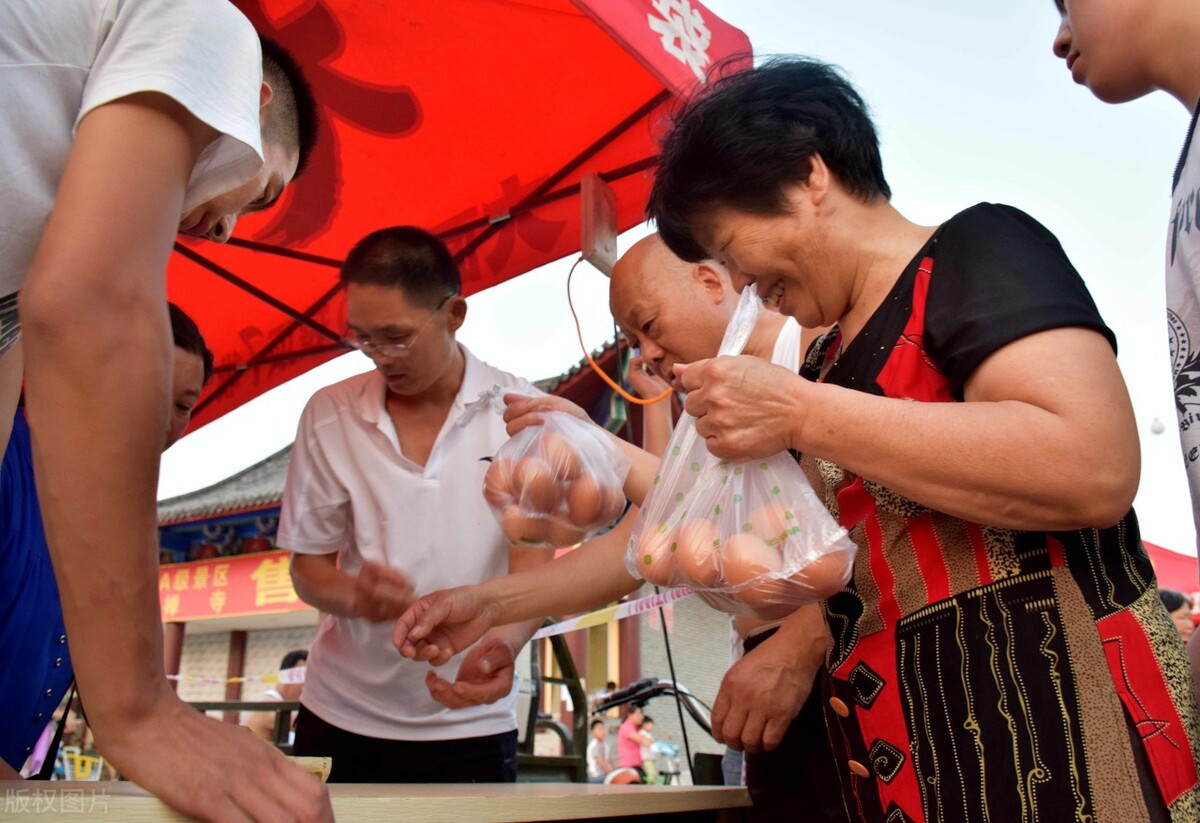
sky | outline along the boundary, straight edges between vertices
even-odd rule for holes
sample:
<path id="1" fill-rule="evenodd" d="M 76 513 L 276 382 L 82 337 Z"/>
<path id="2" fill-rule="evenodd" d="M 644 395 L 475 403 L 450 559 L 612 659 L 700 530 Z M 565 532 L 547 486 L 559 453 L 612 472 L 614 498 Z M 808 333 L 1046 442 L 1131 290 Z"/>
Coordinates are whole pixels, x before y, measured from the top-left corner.
<path id="1" fill-rule="evenodd" d="M 1003 202 L 1027 211 L 1057 234 L 1119 342 L 1119 361 L 1133 400 L 1141 440 L 1142 480 L 1135 504 L 1146 540 L 1194 555 L 1195 536 L 1177 435 L 1168 361 L 1163 275 L 1171 176 L 1190 117 L 1180 103 L 1160 93 L 1120 107 L 1103 104 L 1075 83 L 1050 48 L 1058 21 L 1053 0 L 1014 0 L 1004 3 L 968 3 L 961 0 L 861 0 L 851 3 L 804 0 L 709 0 L 707 9 L 748 33 L 757 55 L 808 54 L 840 65 L 872 109 L 881 138 L 884 167 L 897 209 L 919 224 L 934 225 L 976 202 Z M 459 338 L 484 360 L 534 380 L 562 373 L 582 358 L 565 298 L 568 258 L 468 298 L 469 314 Z M 159 490 L 160 499 L 209 486 L 289 444 L 304 403 L 318 388 L 372 367 L 362 354 L 352 353 L 324 365 L 184 438 L 164 455 Z M 597 348 L 613 335 L 605 277 L 585 264 L 577 268 L 571 288 L 588 348 Z M 620 252 L 651 229 L 641 225 L 620 237 Z"/>

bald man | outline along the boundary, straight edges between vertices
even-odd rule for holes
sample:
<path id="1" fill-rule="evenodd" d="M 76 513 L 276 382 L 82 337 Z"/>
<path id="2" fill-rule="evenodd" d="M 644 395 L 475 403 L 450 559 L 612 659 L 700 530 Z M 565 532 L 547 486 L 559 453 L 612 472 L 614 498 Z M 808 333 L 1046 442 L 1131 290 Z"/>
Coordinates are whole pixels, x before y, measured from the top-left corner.
<path id="1" fill-rule="evenodd" d="M 612 272 L 610 288 L 610 309 L 618 324 L 633 346 L 640 348 L 641 361 L 658 377 L 669 382 L 672 378 L 671 367 L 677 363 L 689 363 L 715 356 L 726 328 L 736 309 L 739 298 L 726 271 L 713 260 L 693 265 L 675 257 L 655 233 L 634 244 L 617 262 Z M 763 312 L 744 350 L 745 354 L 778 361 L 780 365 L 798 371 L 802 330 L 794 320 L 774 312 Z"/>
<path id="2" fill-rule="evenodd" d="M 812 810 L 808 819 L 847 820 L 839 795 L 828 790 L 838 785 L 818 697 L 812 688 L 825 656 L 825 627 L 818 604 L 799 609 L 785 621 L 769 623 L 740 617 L 734 619 L 734 662 L 723 679 L 713 710 L 713 737 L 737 751 L 745 751 L 745 780 L 754 802 L 751 819 L 755 821 L 795 820 L 798 807 Z M 631 367 L 630 384 L 643 397 L 659 396 L 673 378 L 672 365 L 714 357 L 739 300 L 727 272 L 712 260 L 693 265 L 678 259 L 654 233 L 631 247 L 612 270 L 609 307 L 623 333 L 640 352 Z M 803 349 L 817 334 L 802 329 L 792 318 L 764 310 L 743 352 L 798 372 Z M 669 399 L 645 408 L 645 450 L 661 456 L 669 439 L 672 415 Z"/>

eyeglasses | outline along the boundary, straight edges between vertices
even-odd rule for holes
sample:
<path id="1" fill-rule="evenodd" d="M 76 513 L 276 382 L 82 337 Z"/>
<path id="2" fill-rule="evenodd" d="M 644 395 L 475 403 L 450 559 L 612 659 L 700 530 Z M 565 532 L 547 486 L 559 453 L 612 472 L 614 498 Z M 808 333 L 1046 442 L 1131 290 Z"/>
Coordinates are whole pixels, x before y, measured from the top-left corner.
<path id="1" fill-rule="evenodd" d="M 457 296 L 458 292 L 451 292 L 444 297 L 433 310 L 424 324 L 405 341 L 385 342 L 372 342 L 369 338 L 361 337 L 353 330 L 348 330 L 341 340 L 344 344 L 365 354 L 369 357 L 381 356 L 391 358 L 397 358 L 409 355 L 413 347 L 423 332 L 430 324 L 435 316 L 451 298 Z"/>

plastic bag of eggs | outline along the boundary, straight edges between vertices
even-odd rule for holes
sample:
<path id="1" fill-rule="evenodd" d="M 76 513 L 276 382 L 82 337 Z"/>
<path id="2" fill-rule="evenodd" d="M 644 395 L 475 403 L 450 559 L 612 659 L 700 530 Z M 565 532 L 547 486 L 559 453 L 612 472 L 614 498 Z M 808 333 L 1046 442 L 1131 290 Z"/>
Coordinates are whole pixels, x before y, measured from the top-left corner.
<path id="1" fill-rule="evenodd" d="M 781 461 L 769 460 L 743 467 L 714 459 L 704 466 L 658 477 L 629 543 L 625 562 L 630 573 L 656 585 L 668 587 L 689 586 L 717 610 L 762 619 L 781 619 L 803 604 L 824 600 L 844 587 L 852 571 L 856 546 L 830 517 L 789 455 L 780 455 Z"/>
<path id="2" fill-rule="evenodd" d="M 579 543 L 603 530 L 624 512 L 626 501 L 622 488 L 630 462 L 598 427 L 561 412 L 544 413 L 544 424 L 523 429 L 501 447 L 484 476 L 483 494 L 497 517 L 507 540 L 516 545 L 564 547 Z"/>

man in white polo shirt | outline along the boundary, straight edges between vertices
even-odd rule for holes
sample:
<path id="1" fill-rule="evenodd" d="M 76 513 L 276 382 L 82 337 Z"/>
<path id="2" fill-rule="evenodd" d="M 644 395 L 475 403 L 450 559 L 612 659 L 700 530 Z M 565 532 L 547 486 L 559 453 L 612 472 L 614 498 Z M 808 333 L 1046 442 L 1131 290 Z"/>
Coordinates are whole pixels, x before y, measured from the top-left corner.
<path id="1" fill-rule="evenodd" d="M 292 577 L 299 596 L 327 614 L 310 653 L 305 688 L 296 725 L 295 754 L 333 757 L 331 782 L 510 782 L 516 779 L 515 656 L 534 631 L 538 621 L 496 628 L 454 660 L 442 680 L 426 666 L 400 657 L 390 640 L 393 625 L 417 593 L 482 581 L 547 560 L 552 552 L 508 546 L 481 493 L 487 461 L 507 439 L 504 422 L 482 396 L 494 386 L 528 388 L 526 382 L 481 362 L 454 338 L 467 313 L 456 263 L 442 242 L 421 228 L 393 227 L 370 234 L 351 251 L 340 274 L 346 286 L 348 341 L 373 359 L 377 369 L 322 389 L 311 399 L 300 422 L 285 489 L 278 543 L 292 551 Z"/>

